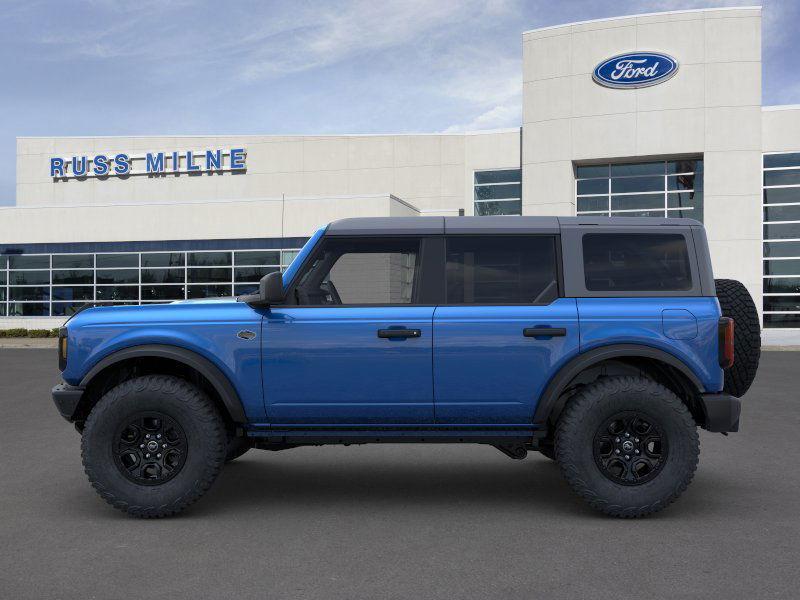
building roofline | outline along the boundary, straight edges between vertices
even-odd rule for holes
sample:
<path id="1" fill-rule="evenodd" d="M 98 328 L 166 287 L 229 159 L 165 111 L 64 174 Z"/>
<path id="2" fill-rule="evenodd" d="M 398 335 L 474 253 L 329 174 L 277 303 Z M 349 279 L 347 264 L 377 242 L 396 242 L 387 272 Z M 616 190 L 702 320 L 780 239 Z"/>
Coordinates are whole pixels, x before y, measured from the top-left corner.
<path id="1" fill-rule="evenodd" d="M 523 32 L 523 36 L 530 33 L 549 30 L 576 25 L 580 25 L 599 22 L 620 20 L 628 18 L 690 13 L 702 13 L 715 11 L 736 10 L 751 10 L 755 9 L 762 10 L 762 5 L 753 5 L 749 6 L 731 6 L 713 8 L 683 9 L 679 10 L 644 13 L 639 13 L 594 19 L 585 20 L 554 25 L 531 29 Z"/>
<path id="2" fill-rule="evenodd" d="M 800 104 L 789 104 L 785 105 L 772 105 L 762 106 L 762 111 L 770 111 L 793 110 L 800 110 Z"/>
<path id="3" fill-rule="evenodd" d="M 100 209 L 122 207 L 137 207 L 197 205 L 214 204 L 271 202 L 360 199 L 387 199 L 398 202 L 408 207 L 418 211 L 417 207 L 391 193 L 341 195 L 268 197 L 250 198 L 235 198 L 204 200 L 193 200 L 171 201 L 166 200 L 142 202 L 125 202 L 96 204 L 40 205 L 29 206 L 11 205 L 0 205 L 0 211 L 7 210 L 30 210 L 88 208 L 95 208 Z"/>
<path id="4" fill-rule="evenodd" d="M 246 138 L 262 138 L 266 137 L 283 138 L 332 138 L 355 137 L 384 137 L 407 136 L 452 136 L 475 135 L 506 133 L 515 133 L 519 132 L 520 127 L 494 129 L 457 132 L 414 132 L 392 133 L 352 133 L 330 134 L 191 134 L 187 135 L 181 134 L 126 135 L 92 135 L 70 136 L 16 136 L 17 140 L 101 139 L 138 139 L 161 138 L 219 138 L 223 137 Z"/>

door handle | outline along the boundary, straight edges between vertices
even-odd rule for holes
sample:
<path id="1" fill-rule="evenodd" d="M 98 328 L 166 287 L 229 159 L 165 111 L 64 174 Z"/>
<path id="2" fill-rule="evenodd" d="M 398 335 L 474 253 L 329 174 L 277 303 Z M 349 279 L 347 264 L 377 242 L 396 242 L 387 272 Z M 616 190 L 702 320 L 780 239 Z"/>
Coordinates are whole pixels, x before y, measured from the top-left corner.
<path id="1" fill-rule="evenodd" d="M 417 338 L 421 337 L 421 329 L 378 329 L 377 334 L 378 338 L 385 338 L 389 339 L 398 338 Z"/>
<path id="2" fill-rule="evenodd" d="M 523 328 L 523 335 L 526 337 L 545 337 L 566 336 L 566 329 L 564 328 L 541 327 Z"/>

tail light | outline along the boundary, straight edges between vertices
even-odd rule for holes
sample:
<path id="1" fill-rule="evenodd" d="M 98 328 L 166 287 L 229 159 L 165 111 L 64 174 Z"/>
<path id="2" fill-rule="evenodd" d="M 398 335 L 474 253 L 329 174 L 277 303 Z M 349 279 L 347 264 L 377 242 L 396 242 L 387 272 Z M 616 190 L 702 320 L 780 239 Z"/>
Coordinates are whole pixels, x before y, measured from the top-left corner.
<path id="1" fill-rule="evenodd" d="M 727 317 L 722 317 L 719 321 L 718 329 L 719 351 L 719 365 L 724 369 L 730 368 L 734 363 L 734 319 Z"/>

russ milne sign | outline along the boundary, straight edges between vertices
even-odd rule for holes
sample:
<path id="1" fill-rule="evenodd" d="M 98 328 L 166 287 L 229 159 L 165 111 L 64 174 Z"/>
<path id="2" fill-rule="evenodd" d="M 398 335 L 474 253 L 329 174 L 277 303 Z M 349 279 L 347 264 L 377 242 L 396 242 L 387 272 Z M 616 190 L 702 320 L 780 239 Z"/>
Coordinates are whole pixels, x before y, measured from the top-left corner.
<path id="1" fill-rule="evenodd" d="M 635 52 L 614 56 L 597 65 L 593 73 L 593 78 L 595 82 L 603 86 L 613 88 L 639 88 L 659 84 L 675 75 L 678 69 L 678 61 L 668 55 L 654 52 Z"/>
<path id="2" fill-rule="evenodd" d="M 134 175 L 155 175 L 223 172 L 227 171 L 234 172 L 246 170 L 246 150 L 242 148 L 233 148 L 229 150 L 214 149 L 197 152 L 193 151 L 149 152 L 142 155 L 130 155 L 126 153 L 118 153 L 113 155 L 99 154 L 91 156 L 51 157 L 50 162 L 50 176 L 55 179 L 114 177 Z"/>

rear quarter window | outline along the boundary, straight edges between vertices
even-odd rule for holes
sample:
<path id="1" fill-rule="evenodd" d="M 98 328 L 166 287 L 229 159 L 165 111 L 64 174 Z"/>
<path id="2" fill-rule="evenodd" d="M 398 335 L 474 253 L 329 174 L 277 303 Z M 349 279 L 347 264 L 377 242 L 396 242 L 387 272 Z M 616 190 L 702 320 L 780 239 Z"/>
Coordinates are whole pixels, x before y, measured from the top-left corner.
<path id="1" fill-rule="evenodd" d="M 607 292 L 632 292 L 687 291 L 693 288 L 691 268 L 686 239 L 682 234 L 618 233 L 593 233 L 583 235 L 583 258 L 586 289 L 590 291 Z"/>

